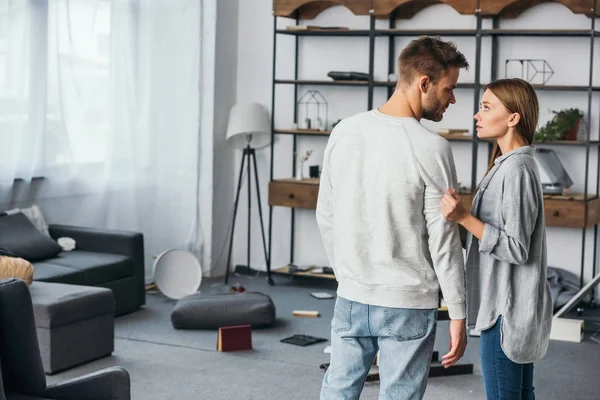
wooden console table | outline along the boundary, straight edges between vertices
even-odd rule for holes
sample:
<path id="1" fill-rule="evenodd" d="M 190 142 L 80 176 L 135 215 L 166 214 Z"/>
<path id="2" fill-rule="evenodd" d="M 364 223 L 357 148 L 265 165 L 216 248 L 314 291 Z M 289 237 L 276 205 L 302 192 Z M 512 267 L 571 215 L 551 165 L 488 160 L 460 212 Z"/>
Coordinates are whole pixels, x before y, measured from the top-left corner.
<path id="1" fill-rule="evenodd" d="M 575 194 L 570 196 L 544 196 L 546 225 L 552 227 L 585 228 L 592 227 L 600 222 L 600 199 L 595 195 L 589 195 L 585 201 L 582 195 Z M 272 180 L 269 185 L 269 206 L 280 206 L 303 209 L 316 209 L 319 180 L 315 179 L 298 180 L 294 179 Z M 466 209 L 470 209 L 473 195 L 469 193 L 460 195 Z"/>

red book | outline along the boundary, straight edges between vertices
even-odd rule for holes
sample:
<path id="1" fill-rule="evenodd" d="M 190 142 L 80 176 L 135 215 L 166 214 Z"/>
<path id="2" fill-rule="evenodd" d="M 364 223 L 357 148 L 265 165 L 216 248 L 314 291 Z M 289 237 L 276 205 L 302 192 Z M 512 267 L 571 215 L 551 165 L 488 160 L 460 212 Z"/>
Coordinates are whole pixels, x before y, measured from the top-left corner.
<path id="1" fill-rule="evenodd" d="M 251 325 L 242 325 L 240 326 L 234 326 L 220 327 L 218 331 L 218 337 L 217 350 L 225 352 L 230 351 L 248 350 L 252 349 L 251 330 Z"/>

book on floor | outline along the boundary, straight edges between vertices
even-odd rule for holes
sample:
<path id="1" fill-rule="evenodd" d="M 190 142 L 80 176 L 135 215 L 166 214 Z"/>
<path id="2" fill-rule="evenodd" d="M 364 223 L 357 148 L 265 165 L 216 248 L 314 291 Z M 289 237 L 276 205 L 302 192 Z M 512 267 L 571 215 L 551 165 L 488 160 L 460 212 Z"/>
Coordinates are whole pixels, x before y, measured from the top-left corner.
<path id="1" fill-rule="evenodd" d="M 329 293 L 325 292 L 311 292 L 310 295 L 318 299 L 331 299 L 335 298 L 335 296 Z"/>
<path id="2" fill-rule="evenodd" d="M 297 334 L 290 337 L 282 339 L 281 342 L 284 343 L 300 346 L 304 347 L 305 346 L 313 344 L 328 341 L 324 338 L 315 337 L 308 335 Z"/>
<path id="3" fill-rule="evenodd" d="M 252 349 L 251 330 L 251 325 L 241 325 L 239 326 L 234 326 L 220 327 L 218 331 L 218 335 L 217 350 L 225 352 L 232 351 L 248 350 Z"/>

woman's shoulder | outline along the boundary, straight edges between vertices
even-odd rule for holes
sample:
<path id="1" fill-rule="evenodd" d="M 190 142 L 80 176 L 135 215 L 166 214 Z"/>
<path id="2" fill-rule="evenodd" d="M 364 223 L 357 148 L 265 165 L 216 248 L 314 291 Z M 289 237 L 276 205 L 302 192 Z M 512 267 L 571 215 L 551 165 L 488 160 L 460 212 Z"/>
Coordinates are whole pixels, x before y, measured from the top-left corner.
<path id="1" fill-rule="evenodd" d="M 525 175 L 529 176 L 533 175 L 537 175 L 538 168 L 536 163 L 535 158 L 532 153 L 519 153 L 507 158 L 502 164 L 502 175 L 506 178 L 517 178 Z"/>

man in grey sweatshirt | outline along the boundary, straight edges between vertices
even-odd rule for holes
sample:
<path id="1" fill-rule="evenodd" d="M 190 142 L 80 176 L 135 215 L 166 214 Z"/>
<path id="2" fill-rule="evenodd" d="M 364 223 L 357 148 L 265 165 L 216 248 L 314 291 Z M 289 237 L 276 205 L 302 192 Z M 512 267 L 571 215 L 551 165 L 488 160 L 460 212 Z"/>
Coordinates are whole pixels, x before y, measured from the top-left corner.
<path id="1" fill-rule="evenodd" d="M 429 37 L 422 37 L 411 42 L 402 52 L 398 60 L 399 80 L 393 95 L 382 107 L 344 119 L 333 130 L 325 150 L 316 215 L 318 224 L 329 260 L 338 281 L 338 288 L 331 333 L 332 352 L 330 365 L 325 375 L 320 399 L 358 399 L 370 367 L 379 350 L 380 399 L 422 399 L 425 390 L 435 336 L 438 296 L 440 287 L 450 315 L 450 352 L 442 357 L 443 366 L 449 367 L 462 357 L 466 345 L 464 260 L 457 225 L 443 218 L 439 203 L 447 188 L 457 188 L 456 171 L 449 142 L 419 124 L 422 118 L 440 122 L 449 105 L 455 103 L 454 92 L 461 68 L 468 68 L 468 62 L 453 44 Z"/>

